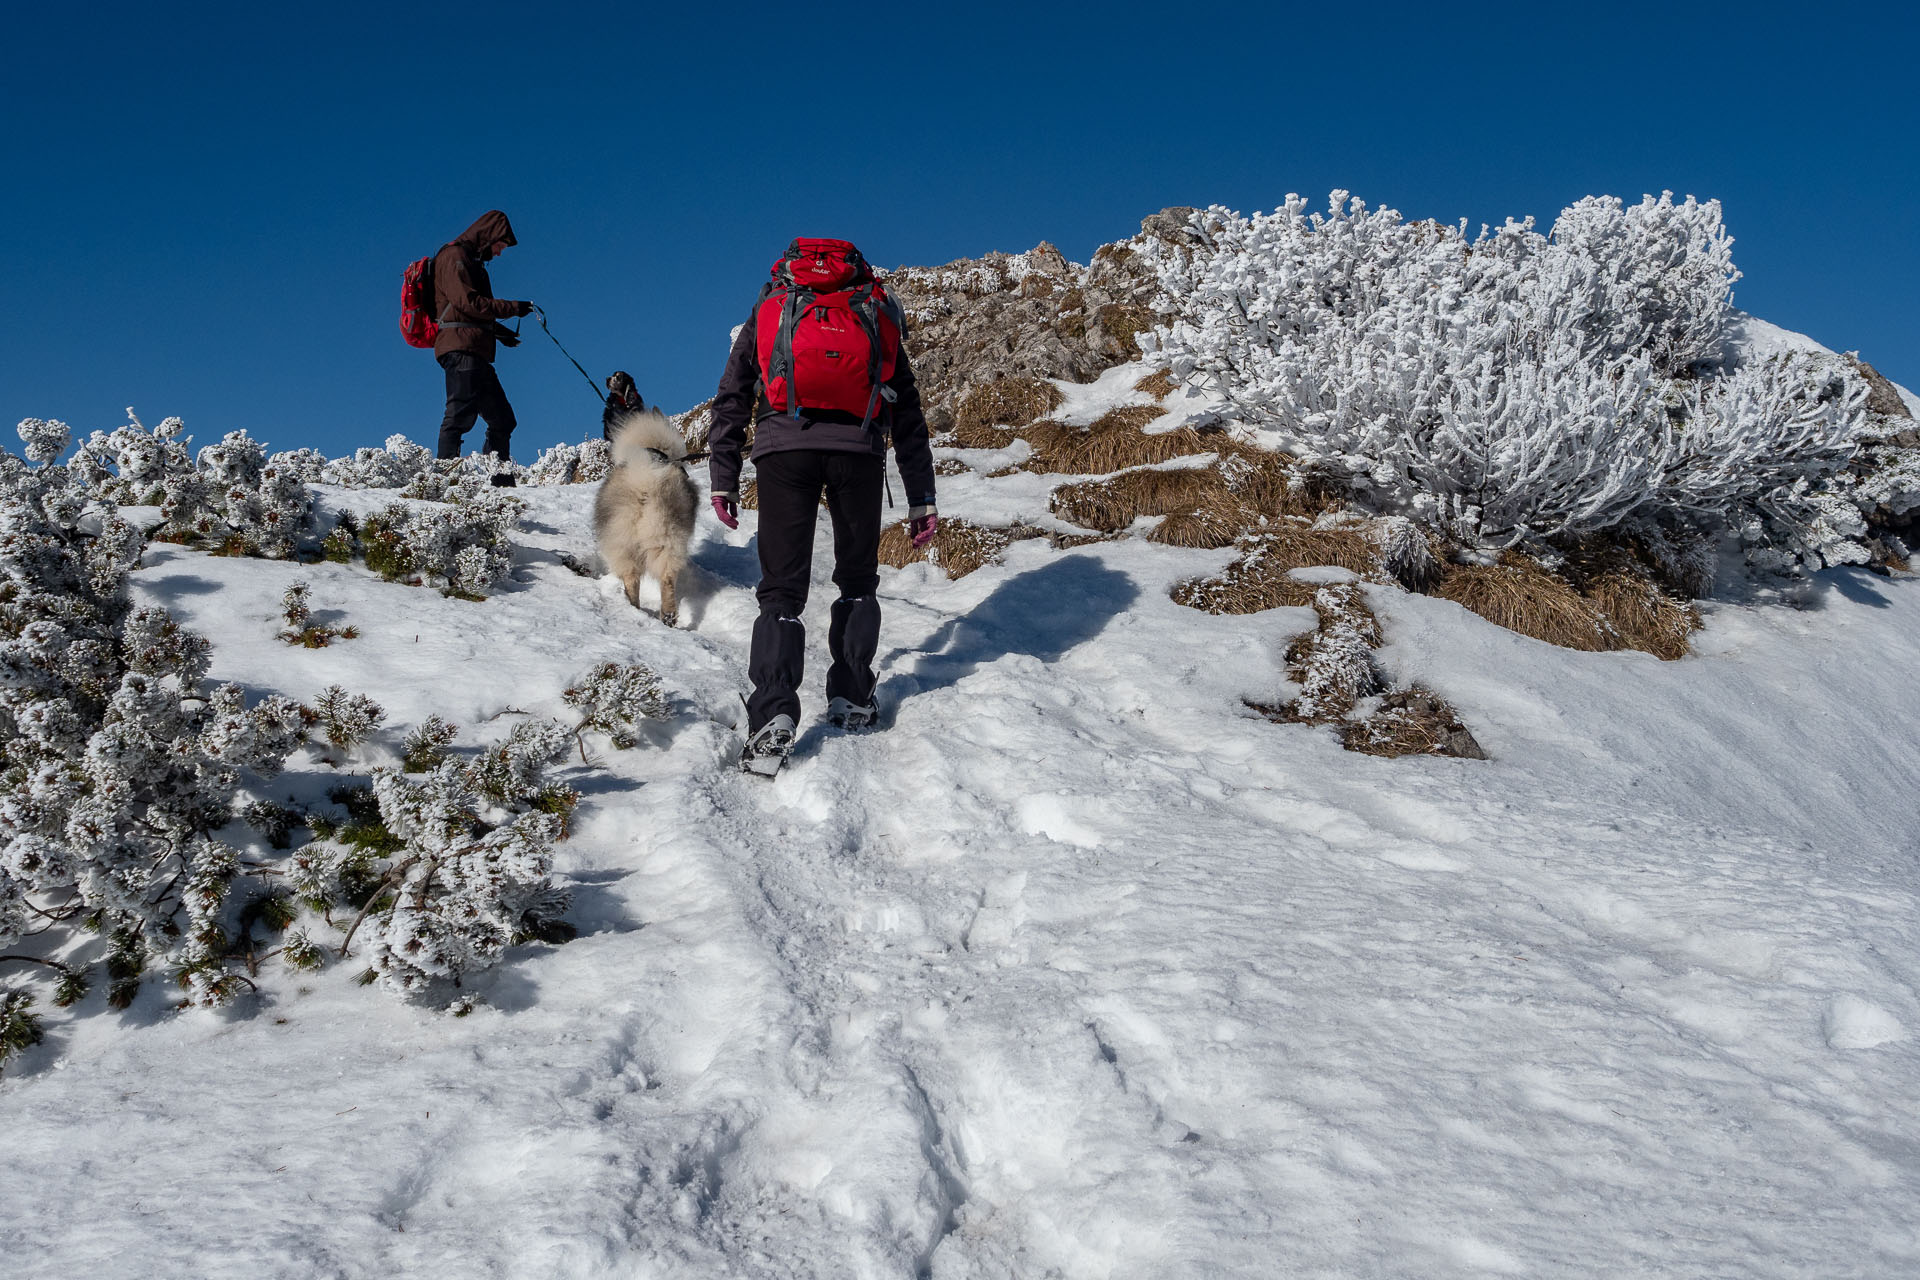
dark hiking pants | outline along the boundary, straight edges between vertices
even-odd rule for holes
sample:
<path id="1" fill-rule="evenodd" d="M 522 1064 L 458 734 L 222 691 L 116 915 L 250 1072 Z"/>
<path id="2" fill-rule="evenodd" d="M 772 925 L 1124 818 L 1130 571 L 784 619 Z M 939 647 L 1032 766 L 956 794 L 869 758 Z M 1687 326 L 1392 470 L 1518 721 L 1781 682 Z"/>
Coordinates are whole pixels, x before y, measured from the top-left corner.
<path id="1" fill-rule="evenodd" d="M 822 493 L 826 496 L 834 537 L 834 574 L 839 596 L 831 610 L 828 640 L 832 660 L 826 683 L 827 698 L 843 697 L 859 706 L 871 702 L 875 681 L 872 665 L 878 644 L 880 613 L 876 598 L 884 456 L 816 450 L 774 452 L 756 460 L 759 522 L 758 544 L 762 575 L 757 594 L 761 610 L 753 631 L 749 673 L 753 688 L 748 703 L 749 734 L 780 714 L 800 720 L 798 688 L 804 672 L 805 632 L 800 620 L 809 592 L 814 534 Z"/>
<path id="2" fill-rule="evenodd" d="M 504 461 L 509 458 L 509 437 L 516 424 L 514 412 L 505 395 L 493 365 L 468 352 L 450 352 L 438 358 L 446 374 L 446 406 L 438 440 L 437 456 L 443 460 L 461 457 L 463 438 L 479 416 L 487 422 L 483 449 Z"/>

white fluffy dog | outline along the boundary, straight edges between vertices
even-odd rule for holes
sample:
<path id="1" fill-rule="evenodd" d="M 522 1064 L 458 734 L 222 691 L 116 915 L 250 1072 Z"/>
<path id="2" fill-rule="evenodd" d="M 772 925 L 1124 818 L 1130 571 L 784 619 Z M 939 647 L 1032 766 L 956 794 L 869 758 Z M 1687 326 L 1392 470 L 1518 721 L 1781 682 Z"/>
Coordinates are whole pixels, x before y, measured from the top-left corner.
<path id="1" fill-rule="evenodd" d="M 639 608 L 638 583 L 643 572 L 660 581 L 661 621 L 671 627 L 677 620 L 676 579 L 688 564 L 698 499 L 696 488 L 679 461 L 687 455 L 686 443 L 663 414 L 650 410 L 622 415 L 611 428 L 613 467 L 600 487 L 595 504 L 594 521 L 597 544 L 605 564 L 621 579 L 630 602 Z"/>

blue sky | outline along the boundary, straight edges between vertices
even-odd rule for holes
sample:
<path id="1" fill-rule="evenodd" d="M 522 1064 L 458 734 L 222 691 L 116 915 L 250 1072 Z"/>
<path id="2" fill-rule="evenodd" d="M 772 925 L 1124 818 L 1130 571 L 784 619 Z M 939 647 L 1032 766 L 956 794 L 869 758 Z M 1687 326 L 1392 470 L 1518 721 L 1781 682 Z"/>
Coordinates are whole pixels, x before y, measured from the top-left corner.
<path id="1" fill-rule="evenodd" d="M 1743 272 L 1735 303 L 1920 386 L 1920 105 L 1909 65 L 1920 23 L 1895 6 L 1531 6 L 1211 4 L 776 6 L 347 5 L 16 5 L 0 49 L 0 415 L 60 417 L 82 431 L 178 413 L 201 445 L 240 427 L 282 449 L 309 444 L 337 455 L 400 431 L 430 444 L 442 409 L 443 379 L 430 354 L 404 346 L 396 328 L 399 274 L 491 206 L 508 210 L 522 241 L 495 269 L 496 292 L 542 303 L 559 338 L 596 374 L 627 367 L 650 399 L 677 411 L 711 394 L 727 342 L 774 254 L 795 234 L 850 237 L 880 264 L 933 263 L 1050 240 L 1077 261 L 1172 203 L 1271 208 L 1292 190 L 1320 199 L 1336 185 L 1415 217 L 1479 223 L 1532 213 L 1544 223 L 1580 195 L 1672 191 L 1722 199 Z M 598 431 L 598 405 L 576 371 L 537 333 L 498 363 L 520 418 L 515 456 Z"/>

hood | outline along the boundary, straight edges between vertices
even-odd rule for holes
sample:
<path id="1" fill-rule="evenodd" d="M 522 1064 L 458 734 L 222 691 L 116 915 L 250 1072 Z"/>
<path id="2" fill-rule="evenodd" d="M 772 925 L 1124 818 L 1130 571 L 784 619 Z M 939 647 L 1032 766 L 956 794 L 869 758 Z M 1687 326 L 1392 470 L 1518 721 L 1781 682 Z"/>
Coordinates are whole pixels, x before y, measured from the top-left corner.
<path id="1" fill-rule="evenodd" d="M 456 238 L 454 242 L 465 246 L 476 256 L 485 258 L 487 249 L 495 242 L 504 241 L 511 247 L 518 244 L 507 216 L 503 211 L 489 210 L 478 218 L 466 231 Z"/>

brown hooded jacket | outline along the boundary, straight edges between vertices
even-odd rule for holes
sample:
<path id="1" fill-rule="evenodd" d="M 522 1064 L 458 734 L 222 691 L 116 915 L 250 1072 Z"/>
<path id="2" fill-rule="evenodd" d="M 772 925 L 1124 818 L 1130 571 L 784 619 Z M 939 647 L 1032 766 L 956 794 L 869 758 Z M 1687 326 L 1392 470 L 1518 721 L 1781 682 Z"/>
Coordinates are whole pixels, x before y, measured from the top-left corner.
<path id="1" fill-rule="evenodd" d="M 434 264 L 435 313 L 442 327 L 434 347 L 436 358 L 451 352 L 469 352 L 490 363 L 495 359 L 497 320 L 525 314 L 524 303 L 493 298 L 489 275 L 483 264 L 491 255 L 491 245 L 503 241 L 510 246 L 518 244 L 506 214 L 492 209 L 476 220 L 463 234 L 437 252 Z"/>

